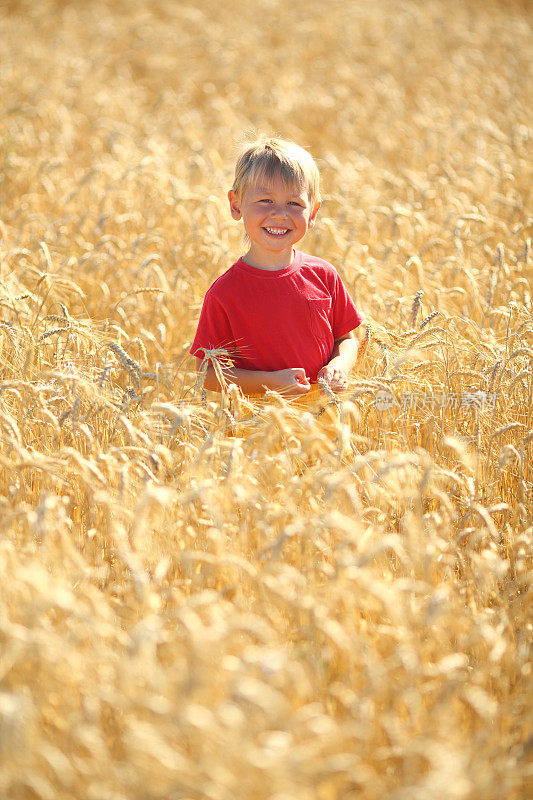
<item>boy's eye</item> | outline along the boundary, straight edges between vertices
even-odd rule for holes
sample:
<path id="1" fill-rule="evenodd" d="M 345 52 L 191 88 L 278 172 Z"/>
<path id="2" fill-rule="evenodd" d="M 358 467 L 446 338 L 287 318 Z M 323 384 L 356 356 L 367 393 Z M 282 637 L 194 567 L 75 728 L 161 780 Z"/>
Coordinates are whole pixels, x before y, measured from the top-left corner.
<path id="1" fill-rule="evenodd" d="M 294 201 L 290 201 L 289 203 L 290 205 L 294 205 L 299 207 L 303 207 L 301 203 Z"/>

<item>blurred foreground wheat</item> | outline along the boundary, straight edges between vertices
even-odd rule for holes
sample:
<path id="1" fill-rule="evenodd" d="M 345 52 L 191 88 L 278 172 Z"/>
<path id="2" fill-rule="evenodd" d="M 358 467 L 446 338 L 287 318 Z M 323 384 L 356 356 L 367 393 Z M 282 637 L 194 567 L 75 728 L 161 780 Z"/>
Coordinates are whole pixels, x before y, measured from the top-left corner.
<path id="1" fill-rule="evenodd" d="M 532 777 L 531 549 L 533 540 L 531 233 L 531 17 L 528 3 L 389 1 L 206 3 L 47 2 L 0 5 L 3 44 L 0 219 L 0 796 L 14 800 L 252 799 L 345 800 L 516 800 L 527 797 Z M 346 399 L 319 419 L 271 397 L 244 426 L 234 422 L 247 411 L 236 392 L 205 398 L 197 391 L 187 355 L 205 288 L 240 254 L 239 232 L 225 210 L 234 140 L 249 125 L 277 132 L 311 147 L 321 166 L 326 194 L 317 231 L 305 246 L 334 263 L 366 317 L 358 367 Z"/>

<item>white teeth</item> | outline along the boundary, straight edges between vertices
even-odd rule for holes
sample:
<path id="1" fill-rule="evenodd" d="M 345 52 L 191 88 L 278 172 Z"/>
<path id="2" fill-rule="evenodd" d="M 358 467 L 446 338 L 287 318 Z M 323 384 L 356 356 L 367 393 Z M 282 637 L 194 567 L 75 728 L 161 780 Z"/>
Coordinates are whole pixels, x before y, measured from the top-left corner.
<path id="1" fill-rule="evenodd" d="M 281 229 L 266 227 L 266 229 L 270 234 L 277 235 L 283 235 L 288 232 L 288 229 Z"/>

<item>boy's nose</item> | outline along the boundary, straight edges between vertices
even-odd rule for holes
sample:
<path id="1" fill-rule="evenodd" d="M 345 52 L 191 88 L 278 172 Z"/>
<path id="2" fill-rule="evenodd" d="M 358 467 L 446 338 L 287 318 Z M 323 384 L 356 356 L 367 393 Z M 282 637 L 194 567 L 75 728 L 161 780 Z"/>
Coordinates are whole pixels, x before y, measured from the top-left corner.
<path id="1" fill-rule="evenodd" d="M 286 210 L 284 206 L 282 205 L 274 205 L 271 209 L 271 215 L 277 218 L 281 217 L 282 218 L 286 217 Z"/>

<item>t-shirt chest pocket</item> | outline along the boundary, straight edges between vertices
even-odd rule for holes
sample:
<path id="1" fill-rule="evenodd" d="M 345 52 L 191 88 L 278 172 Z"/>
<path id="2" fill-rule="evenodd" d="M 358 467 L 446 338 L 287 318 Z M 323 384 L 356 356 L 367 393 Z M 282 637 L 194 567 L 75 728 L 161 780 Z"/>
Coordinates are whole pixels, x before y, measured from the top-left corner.
<path id="1" fill-rule="evenodd" d="M 312 331 L 317 337 L 324 338 L 327 333 L 331 331 L 330 317 L 332 302 L 331 298 L 321 297 L 323 298 L 307 298 L 307 302 L 309 311 Z"/>

